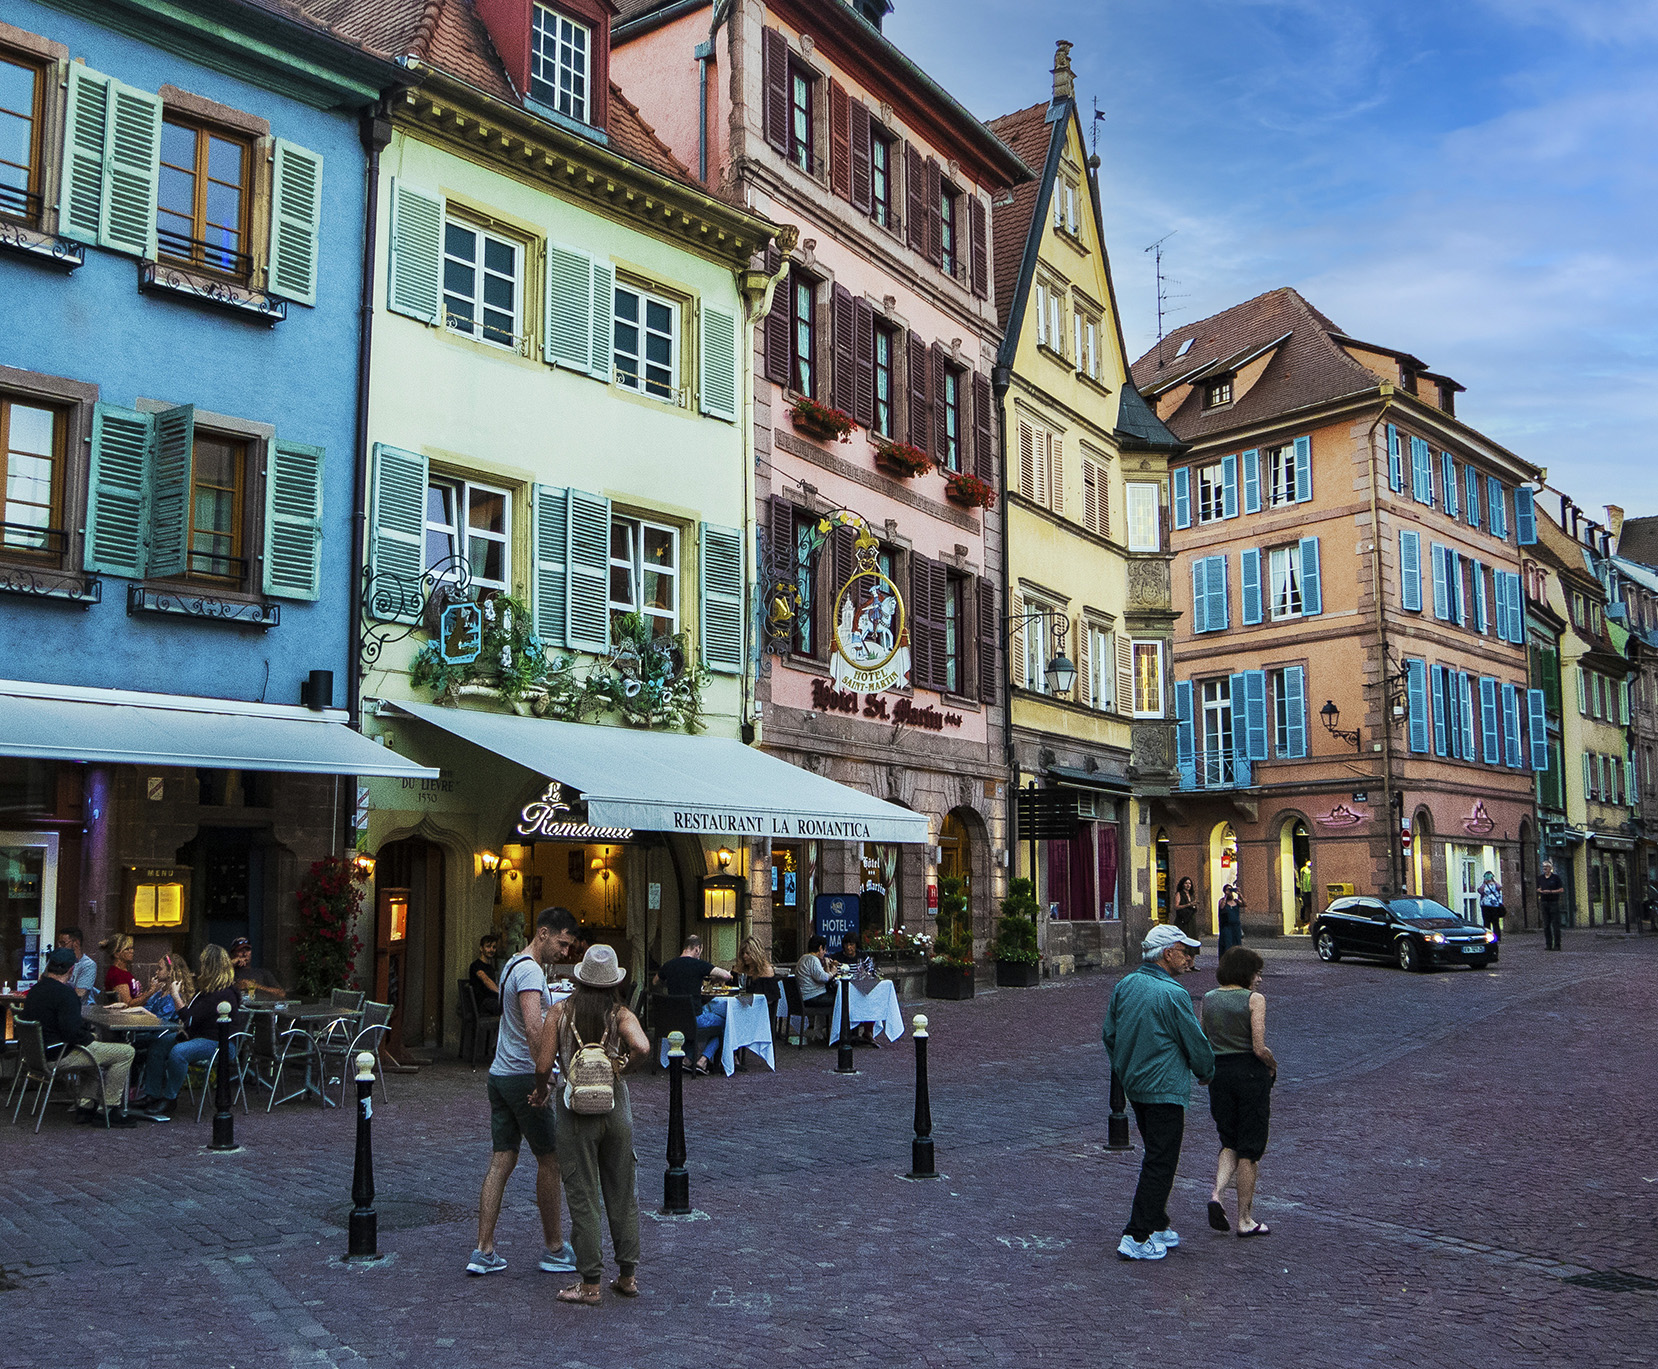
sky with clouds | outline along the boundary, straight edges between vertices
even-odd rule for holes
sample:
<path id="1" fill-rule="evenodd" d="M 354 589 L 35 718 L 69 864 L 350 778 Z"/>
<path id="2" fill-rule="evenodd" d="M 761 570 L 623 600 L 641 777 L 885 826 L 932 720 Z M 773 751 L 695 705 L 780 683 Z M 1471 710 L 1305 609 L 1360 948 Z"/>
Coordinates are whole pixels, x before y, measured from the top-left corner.
<path id="1" fill-rule="evenodd" d="M 1150 243 L 1164 236 L 1171 329 L 1278 286 L 1292 285 L 1352 335 L 1410 351 L 1466 386 L 1457 416 L 1549 471 L 1549 481 L 1592 512 L 1615 502 L 1635 517 L 1658 509 L 1658 0 L 1019 0 L 897 0 L 885 32 L 976 114 L 987 119 L 1047 98 L 1055 39 L 1071 39 L 1080 105 L 1099 104 L 1102 203 L 1128 350 L 1136 357 L 1156 340 L 1156 295 Z"/>

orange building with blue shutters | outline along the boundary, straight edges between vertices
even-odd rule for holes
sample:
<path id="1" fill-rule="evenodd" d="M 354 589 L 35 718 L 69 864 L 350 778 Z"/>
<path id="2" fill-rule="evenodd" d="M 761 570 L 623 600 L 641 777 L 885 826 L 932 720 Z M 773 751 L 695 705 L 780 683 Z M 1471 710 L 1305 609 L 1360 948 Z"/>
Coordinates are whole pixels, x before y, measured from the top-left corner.
<path id="1" fill-rule="evenodd" d="M 1177 331 L 1135 363 L 1134 381 L 1189 451 L 1171 463 L 1172 544 L 1176 554 L 1172 685 L 1178 779 L 1153 840 L 1168 890 L 1191 876 L 1205 930 L 1228 883 L 1246 898 L 1245 927 L 1263 934 L 1295 934 L 1337 892 L 1405 892 L 1433 898 L 1478 920 L 1476 889 L 1486 869 L 1499 876 L 1513 914 L 1535 902 L 1537 840 L 1531 769 L 1548 765 L 1544 695 L 1527 687 L 1521 549 L 1537 539 L 1532 496 L 1544 473 L 1456 418 L 1457 383 L 1408 353 L 1352 338 L 1293 291 L 1282 288 Z"/>

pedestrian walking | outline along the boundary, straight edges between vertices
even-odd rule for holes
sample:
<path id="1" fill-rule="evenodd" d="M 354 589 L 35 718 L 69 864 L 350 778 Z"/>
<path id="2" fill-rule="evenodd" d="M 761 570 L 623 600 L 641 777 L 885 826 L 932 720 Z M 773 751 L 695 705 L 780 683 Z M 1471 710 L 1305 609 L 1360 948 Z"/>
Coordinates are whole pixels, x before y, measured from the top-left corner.
<path id="1" fill-rule="evenodd" d="M 1266 1041 L 1266 999 L 1259 991 L 1264 969 L 1264 959 L 1253 950 L 1239 945 L 1222 954 L 1216 973 L 1218 987 L 1204 995 L 1201 1016 L 1202 1028 L 1215 1054 L 1215 1071 L 1210 1087 L 1210 1107 L 1221 1142 L 1216 1177 L 1208 1207 L 1209 1226 L 1218 1231 L 1231 1230 L 1221 1198 L 1226 1188 L 1234 1188 L 1237 1200 L 1237 1231 L 1240 1238 L 1270 1234 L 1270 1227 L 1253 1219 L 1252 1207 L 1258 1183 L 1258 1167 L 1267 1144 L 1270 1118 L 1270 1093 L 1276 1079 L 1277 1063 Z"/>
<path id="2" fill-rule="evenodd" d="M 571 1215 L 571 1233 L 580 1280 L 556 1294 L 559 1301 L 598 1306 L 603 1262 L 600 1227 L 601 1198 L 619 1274 L 609 1287 L 621 1297 L 638 1297 L 636 1273 L 641 1254 L 629 1093 L 622 1076 L 632 1061 L 649 1057 L 650 1044 L 636 1017 L 623 1003 L 620 987 L 626 976 L 611 946 L 592 945 L 574 971 L 577 986 L 571 997 L 557 1007 L 537 1055 L 538 1096 L 547 1091 L 555 1049 L 564 1083 L 555 1091 L 556 1137 Z"/>
<path id="3" fill-rule="evenodd" d="M 1246 903 L 1233 884 L 1223 885 L 1223 893 L 1218 908 L 1219 946 L 1222 954 L 1242 942 L 1243 936 L 1241 916 Z"/>
<path id="4" fill-rule="evenodd" d="M 499 977 L 501 1018 L 495 1056 L 488 1075 L 487 1089 L 491 1112 L 492 1158 L 481 1190 L 477 1245 L 466 1267 L 468 1274 L 482 1275 L 504 1271 L 508 1262 L 494 1251 L 494 1237 L 505 1186 L 518 1161 L 522 1143 L 527 1140 L 537 1163 L 536 1195 L 546 1246 L 539 1268 L 548 1272 L 574 1272 L 573 1248 L 561 1239 L 559 1163 L 556 1152 L 553 1112 L 537 1082 L 537 1060 L 552 1005 L 546 969 L 565 960 L 575 940 L 578 926 L 573 915 L 564 908 L 547 908 L 538 914 L 533 941 L 507 964 Z"/>
<path id="5" fill-rule="evenodd" d="M 1189 937 L 1197 937 L 1198 929 L 1197 925 L 1198 909 L 1193 880 L 1188 875 L 1180 879 L 1176 886 L 1174 904 L 1174 925 Z"/>
<path id="6" fill-rule="evenodd" d="M 1493 930 L 1493 943 L 1501 940 L 1501 927 L 1505 912 L 1503 891 L 1493 872 L 1487 870 L 1477 891 L 1483 924 L 1489 930 Z"/>
<path id="7" fill-rule="evenodd" d="M 1538 888 L 1546 950 L 1557 951 L 1561 949 L 1561 923 L 1565 890 L 1564 882 L 1556 871 L 1552 861 L 1544 860 L 1542 867 L 1542 873 L 1538 883 Z"/>
<path id="8" fill-rule="evenodd" d="M 1145 1150 L 1129 1219 L 1116 1251 L 1122 1259 L 1157 1261 L 1180 1242 L 1166 1209 L 1178 1163 L 1193 1077 L 1208 1085 L 1214 1072 L 1214 1056 L 1189 995 L 1176 978 L 1192 970 L 1202 943 L 1168 924 L 1154 926 L 1142 943 L 1142 964 L 1118 982 L 1111 997 L 1102 1035 L 1112 1068 L 1132 1107 Z"/>

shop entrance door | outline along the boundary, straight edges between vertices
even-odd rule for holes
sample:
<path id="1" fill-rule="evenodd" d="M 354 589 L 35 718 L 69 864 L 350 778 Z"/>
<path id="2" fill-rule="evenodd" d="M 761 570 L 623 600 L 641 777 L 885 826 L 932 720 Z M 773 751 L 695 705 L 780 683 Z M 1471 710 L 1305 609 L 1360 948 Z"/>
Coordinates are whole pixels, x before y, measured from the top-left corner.
<path id="1" fill-rule="evenodd" d="M 56 833 L 0 831 L 0 978 L 11 984 L 38 979 L 44 950 L 51 947 L 54 937 L 59 838 Z M 9 1015 L 6 1035 L 10 1039 Z"/>
<path id="2" fill-rule="evenodd" d="M 1478 891 L 1480 879 L 1475 857 L 1461 848 L 1456 848 L 1456 862 L 1458 870 L 1459 901 L 1456 910 L 1465 920 L 1478 924 L 1482 921 L 1479 904 Z"/>
<path id="3" fill-rule="evenodd" d="M 400 1024 L 391 1035 L 396 1045 L 413 1048 L 442 1046 L 447 1023 L 444 949 L 446 926 L 444 887 L 445 862 L 443 848 L 425 840 L 416 838 L 388 844 L 377 854 L 376 885 L 407 891 L 406 933 L 400 944 L 400 963 L 397 983 Z"/>

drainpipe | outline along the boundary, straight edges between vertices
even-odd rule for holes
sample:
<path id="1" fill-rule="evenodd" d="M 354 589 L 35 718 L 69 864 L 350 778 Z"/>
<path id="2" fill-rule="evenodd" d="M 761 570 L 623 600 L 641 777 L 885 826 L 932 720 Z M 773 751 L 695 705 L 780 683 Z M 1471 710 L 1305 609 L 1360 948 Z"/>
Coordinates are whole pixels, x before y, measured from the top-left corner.
<path id="1" fill-rule="evenodd" d="M 706 186 L 708 182 L 709 168 L 708 76 L 710 63 L 714 56 L 714 43 L 718 30 L 728 16 L 730 0 L 724 0 L 715 6 L 708 39 L 693 50 L 699 65 L 699 144 L 698 173 L 700 181 Z"/>
<path id="2" fill-rule="evenodd" d="M 1369 498 L 1372 533 L 1372 552 L 1371 557 L 1373 600 L 1375 604 L 1382 684 L 1383 778 L 1384 801 L 1388 826 L 1389 866 L 1395 874 L 1394 893 L 1401 896 L 1406 890 L 1404 857 L 1399 838 L 1402 827 L 1394 812 L 1392 701 L 1386 680 L 1390 672 L 1389 651 L 1381 566 L 1381 536 L 1374 438 L 1395 400 L 1392 383 L 1384 382 L 1379 386 L 1383 404 L 1367 433 L 1369 453 Z"/>
<path id="3" fill-rule="evenodd" d="M 361 666 L 364 554 L 366 542 L 369 453 L 369 398 L 377 248 L 377 233 L 381 151 L 389 144 L 392 130 L 388 98 L 363 115 L 358 132 L 367 157 L 357 381 L 350 574 L 350 626 L 347 671 L 350 726 L 361 729 Z"/>
<path id="4" fill-rule="evenodd" d="M 1003 629 L 1001 635 L 1006 661 L 1003 708 L 1005 760 L 1009 773 L 1006 820 L 1009 881 L 1016 876 L 1018 835 L 1017 806 L 1021 775 L 1015 756 L 1013 730 L 1011 640 L 1008 629 L 1011 617 L 1010 552 L 1011 517 L 1008 500 L 1008 451 L 1006 397 L 1011 381 L 1011 367 L 998 365 L 992 368 L 992 391 L 998 419 L 998 442 L 1000 462 L 1000 497 L 1002 541 L 1001 610 Z M 1033 846 L 1031 876 L 1034 894 L 1037 875 Z"/>

